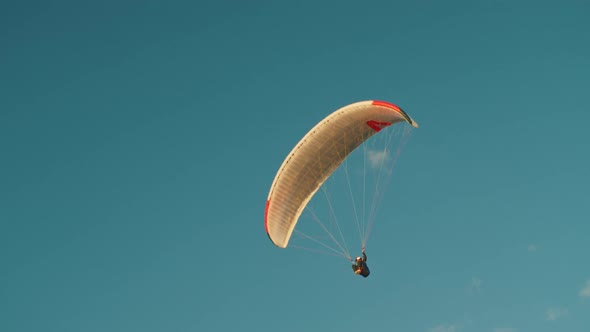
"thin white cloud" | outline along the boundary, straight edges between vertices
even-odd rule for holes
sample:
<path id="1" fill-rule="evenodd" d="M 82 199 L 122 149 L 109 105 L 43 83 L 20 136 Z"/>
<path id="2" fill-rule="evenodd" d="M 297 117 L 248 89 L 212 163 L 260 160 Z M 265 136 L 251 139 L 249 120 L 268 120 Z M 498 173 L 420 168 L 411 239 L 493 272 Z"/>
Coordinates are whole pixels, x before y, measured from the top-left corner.
<path id="1" fill-rule="evenodd" d="M 558 319 L 562 318 L 568 315 L 568 310 L 564 308 L 560 308 L 554 307 L 546 310 L 546 319 L 550 321 L 554 321 Z"/>
<path id="2" fill-rule="evenodd" d="M 538 250 L 536 249 L 538 249 L 536 245 L 532 244 L 531 243 L 528 247 L 528 251 L 530 252 L 534 252 Z"/>
<path id="3" fill-rule="evenodd" d="M 469 289 L 472 294 L 477 294 L 481 293 L 482 286 L 483 282 L 482 280 L 476 277 L 473 277 L 469 285 L 468 284 Z"/>
<path id="4" fill-rule="evenodd" d="M 388 160 L 389 156 L 389 152 L 386 150 L 379 151 L 373 150 L 368 150 L 367 152 L 368 158 L 370 163 L 373 168 L 378 168 L 381 166 Z"/>
<path id="5" fill-rule="evenodd" d="M 493 332 L 517 332 L 517 329 L 508 327 L 502 327 L 500 328 L 495 328 L 494 327 Z"/>
<path id="6" fill-rule="evenodd" d="M 586 283 L 584 287 L 580 290 L 579 295 L 581 297 L 590 297 L 590 278 Z"/>
<path id="7" fill-rule="evenodd" d="M 440 324 L 442 325 L 439 325 L 430 329 L 429 328 L 429 332 L 457 332 L 459 331 L 459 327 L 457 325 L 453 324 L 448 325 L 444 324 Z"/>

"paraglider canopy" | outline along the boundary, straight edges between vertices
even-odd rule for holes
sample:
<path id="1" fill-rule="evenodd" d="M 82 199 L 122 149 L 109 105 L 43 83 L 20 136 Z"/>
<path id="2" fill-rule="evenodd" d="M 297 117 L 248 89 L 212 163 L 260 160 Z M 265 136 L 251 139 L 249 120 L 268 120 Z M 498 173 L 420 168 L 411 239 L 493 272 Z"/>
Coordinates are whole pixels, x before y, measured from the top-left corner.
<path id="1" fill-rule="evenodd" d="M 387 102 L 370 100 L 354 103 L 339 109 L 325 118 L 312 128 L 299 142 L 288 155 L 279 169 L 271 186 L 266 203 L 264 222 L 266 232 L 272 242 L 280 248 L 286 248 L 288 244 L 293 231 L 302 212 L 315 193 L 331 174 L 347 157 L 354 150 L 361 144 L 372 136 L 380 132 L 384 128 L 404 121 L 416 128 L 418 124 L 398 106 Z"/>

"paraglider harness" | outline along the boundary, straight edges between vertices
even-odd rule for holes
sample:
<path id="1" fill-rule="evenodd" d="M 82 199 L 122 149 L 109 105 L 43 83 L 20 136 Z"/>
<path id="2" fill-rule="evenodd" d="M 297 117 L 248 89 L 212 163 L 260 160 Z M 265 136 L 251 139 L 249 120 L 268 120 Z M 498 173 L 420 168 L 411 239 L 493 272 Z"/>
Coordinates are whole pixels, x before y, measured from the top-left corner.
<path id="1" fill-rule="evenodd" d="M 364 250 L 362 252 L 363 257 L 359 259 L 359 257 L 356 258 L 358 259 L 354 261 L 352 265 L 352 268 L 355 273 L 355 274 L 363 276 L 365 278 L 369 276 L 370 272 L 368 267 L 366 263 L 367 259 L 367 257 Z"/>

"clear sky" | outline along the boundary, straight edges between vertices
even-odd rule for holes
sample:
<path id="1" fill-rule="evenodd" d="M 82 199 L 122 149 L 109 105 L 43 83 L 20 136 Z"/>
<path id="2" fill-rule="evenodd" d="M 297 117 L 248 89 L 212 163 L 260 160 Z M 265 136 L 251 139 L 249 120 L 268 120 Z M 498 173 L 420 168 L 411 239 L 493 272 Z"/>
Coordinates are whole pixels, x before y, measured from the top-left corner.
<path id="1" fill-rule="evenodd" d="M 0 330 L 15 332 L 290 331 L 541 332 L 552 331 L 585 332 L 590 331 L 589 186 L 590 6 L 587 1 L 340 1 L 72 1 L 4 1 L 0 6 Z M 366 279 L 354 275 L 347 261 L 296 249 L 278 249 L 268 240 L 263 224 L 265 202 L 273 177 L 287 153 L 316 122 L 347 103 L 371 99 L 387 100 L 403 107 L 421 126 L 412 133 L 398 161 L 367 248 L 372 275 Z"/>

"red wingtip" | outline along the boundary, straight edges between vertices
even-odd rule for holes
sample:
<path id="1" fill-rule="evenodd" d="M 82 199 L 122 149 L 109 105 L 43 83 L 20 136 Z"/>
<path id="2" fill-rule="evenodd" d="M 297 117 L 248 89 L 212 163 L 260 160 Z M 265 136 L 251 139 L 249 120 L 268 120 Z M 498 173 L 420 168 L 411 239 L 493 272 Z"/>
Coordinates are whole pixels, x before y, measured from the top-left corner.
<path id="1" fill-rule="evenodd" d="M 269 234 L 268 227 L 268 213 L 270 202 L 270 200 L 267 200 L 265 208 L 264 223 L 266 233 Z"/>
<path id="2" fill-rule="evenodd" d="M 385 101 L 374 100 L 372 103 L 372 105 L 378 106 L 382 106 L 390 108 L 396 110 L 396 111 L 401 112 L 401 108 L 396 105 Z"/>

